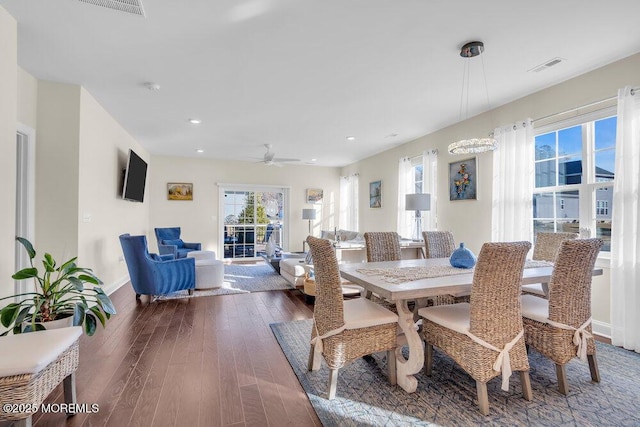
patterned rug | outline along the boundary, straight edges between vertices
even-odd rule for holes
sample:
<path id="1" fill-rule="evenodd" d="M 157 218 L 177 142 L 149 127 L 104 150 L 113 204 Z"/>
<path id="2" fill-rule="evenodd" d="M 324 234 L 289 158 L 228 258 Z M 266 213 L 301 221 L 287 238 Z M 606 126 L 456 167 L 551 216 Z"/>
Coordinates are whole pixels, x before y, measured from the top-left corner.
<path id="1" fill-rule="evenodd" d="M 192 296 L 188 295 L 188 291 L 182 291 L 172 294 L 158 297 L 159 300 L 183 298 L 222 295 L 257 292 L 294 289 L 294 287 L 268 265 L 264 263 L 258 263 L 254 264 L 226 264 L 224 267 L 224 283 L 222 287 L 217 289 L 213 289 L 195 290 Z"/>
<path id="2" fill-rule="evenodd" d="M 529 402 L 523 399 L 518 374 L 512 375 L 508 393 L 500 390 L 500 376 L 488 382 L 490 413 L 487 417 L 480 415 L 476 402 L 476 383 L 449 358 L 436 350 L 434 354 L 433 374 L 430 378 L 419 372 L 417 392 L 410 394 L 398 387 L 389 385 L 386 372 L 386 358 L 383 353 L 357 360 L 340 370 L 338 377 L 337 396 L 332 402 L 325 399 L 329 373 L 325 363 L 319 371 L 311 372 L 307 371 L 311 320 L 270 324 L 275 336 L 324 426 L 446 426 L 455 425 L 554 426 L 639 426 L 640 420 L 640 354 L 597 342 L 597 357 L 602 383 L 591 383 L 588 365 L 575 359 L 567 365 L 569 392 L 565 397 L 558 392 L 554 364 L 532 349 L 530 359 L 533 400 Z"/>

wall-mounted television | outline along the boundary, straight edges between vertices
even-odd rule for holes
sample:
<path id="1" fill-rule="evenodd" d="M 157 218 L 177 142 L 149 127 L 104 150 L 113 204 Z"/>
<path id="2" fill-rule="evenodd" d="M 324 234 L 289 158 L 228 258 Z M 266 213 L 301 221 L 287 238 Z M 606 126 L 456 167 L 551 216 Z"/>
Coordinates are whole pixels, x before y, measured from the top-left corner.
<path id="1" fill-rule="evenodd" d="M 147 163 L 131 149 L 130 149 L 124 177 L 124 182 L 122 195 L 123 199 L 132 201 L 143 202 L 145 188 L 147 168 Z"/>

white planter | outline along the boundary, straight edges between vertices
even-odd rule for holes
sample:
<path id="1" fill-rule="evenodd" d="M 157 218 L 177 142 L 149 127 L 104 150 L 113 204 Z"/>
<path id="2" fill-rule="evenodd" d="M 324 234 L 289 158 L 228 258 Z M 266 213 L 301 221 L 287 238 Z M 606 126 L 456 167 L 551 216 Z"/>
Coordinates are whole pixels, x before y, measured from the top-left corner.
<path id="1" fill-rule="evenodd" d="M 43 325 L 47 330 L 58 329 L 69 327 L 73 327 L 73 315 L 66 317 L 47 322 L 35 322 Z M 30 322 L 24 322 L 23 325 L 23 331 L 26 326 L 30 324 Z"/>

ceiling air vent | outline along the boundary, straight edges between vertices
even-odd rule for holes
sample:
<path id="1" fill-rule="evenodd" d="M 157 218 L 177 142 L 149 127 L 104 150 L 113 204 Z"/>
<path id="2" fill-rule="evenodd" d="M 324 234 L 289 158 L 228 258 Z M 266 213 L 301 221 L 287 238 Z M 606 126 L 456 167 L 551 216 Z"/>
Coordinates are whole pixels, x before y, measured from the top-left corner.
<path id="1" fill-rule="evenodd" d="M 564 59 L 557 57 L 550 60 L 549 60 L 544 63 L 537 66 L 527 71 L 530 72 L 539 72 L 547 69 L 563 61 L 564 61 Z"/>
<path id="2" fill-rule="evenodd" d="M 139 15 L 145 17 L 144 9 L 141 0 L 78 0 L 85 3 L 86 3 L 104 7 L 128 13 Z"/>

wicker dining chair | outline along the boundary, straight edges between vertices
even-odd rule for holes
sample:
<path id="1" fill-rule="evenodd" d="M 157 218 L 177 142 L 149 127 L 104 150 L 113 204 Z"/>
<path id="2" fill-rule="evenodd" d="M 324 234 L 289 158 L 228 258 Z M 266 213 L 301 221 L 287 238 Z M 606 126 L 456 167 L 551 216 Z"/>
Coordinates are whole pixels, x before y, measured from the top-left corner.
<path id="1" fill-rule="evenodd" d="M 450 257 L 454 250 L 456 249 L 453 234 L 449 231 L 423 231 L 422 233 L 425 244 L 425 258 L 441 258 Z"/>
<path id="2" fill-rule="evenodd" d="M 563 241 L 578 238 L 578 233 L 562 232 L 555 233 L 551 232 L 539 232 L 536 235 L 532 259 L 554 262 Z M 547 298 L 547 293 L 541 283 L 536 283 L 522 286 L 522 293 Z"/>
<path id="3" fill-rule="evenodd" d="M 486 243 L 482 246 L 475 269 L 472 283 L 470 303 L 462 303 L 421 308 L 418 312 L 423 319 L 423 336 L 426 345 L 425 354 L 425 373 L 431 376 L 434 345 L 449 356 L 476 381 L 478 403 L 481 414 L 488 415 L 489 409 L 487 382 L 498 375 L 502 375 L 502 389 L 507 390 L 511 371 L 519 371 L 523 395 L 526 400 L 531 400 L 532 394 L 529 376 L 529 365 L 525 345 L 523 326 L 519 301 L 521 281 L 526 255 L 532 245 L 528 242 L 511 242 L 507 243 Z"/>
<path id="4" fill-rule="evenodd" d="M 400 237 L 397 232 L 365 232 L 364 234 L 367 262 L 397 261 L 402 259 L 400 243 Z M 382 305 L 397 314 L 397 309 L 394 303 L 382 299 L 370 291 L 366 291 L 366 298 L 370 299 Z"/>
<path id="5" fill-rule="evenodd" d="M 322 355 L 330 370 L 330 378 L 328 392 L 328 399 L 333 399 L 336 393 L 338 370 L 350 362 L 363 356 L 387 350 L 387 361 L 389 380 L 391 384 L 396 384 L 396 335 L 398 315 L 367 299 L 360 298 L 343 301 L 337 258 L 331 241 L 308 236 L 307 241 L 313 256 L 316 282 L 316 297 L 314 309 L 314 318 L 308 369 L 313 370 L 319 369 Z"/>
<path id="6" fill-rule="evenodd" d="M 365 232 L 364 234 L 367 262 L 397 261 L 402 259 L 400 243 L 400 238 L 397 232 Z"/>
<path id="7" fill-rule="evenodd" d="M 592 271 L 603 241 L 595 239 L 579 239 L 563 241 L 556 259 L 549 287 L 549 300 L 530 295 L 522 295 L 522 312 L 525 331 L 525 340 L 528 345 L 533 347 L 556 364 L 556 371 L 560 393 L 567 395 L 568 387 L 565 365 L 575 357 L 588 361 L 591 377 L 594 382 L 599 382 L 600 378 L 596 360 L 596 351 L 595 342 L 592 336 L 591 315 L 591 293 Z"/>
<path id="8" fill-rule="evenodd" d="M 453 234 L 449 231 L 423 231 L 422 234 L 425 244 L 425 258 L 449 258 L 456 248 Z M 432 305 L 452 304 L 462 302 L 469 302 L 470 295 L 470 291 L 461 291 L 455 294 L 445 294 L 432 297 L 427 304 Z"/>

